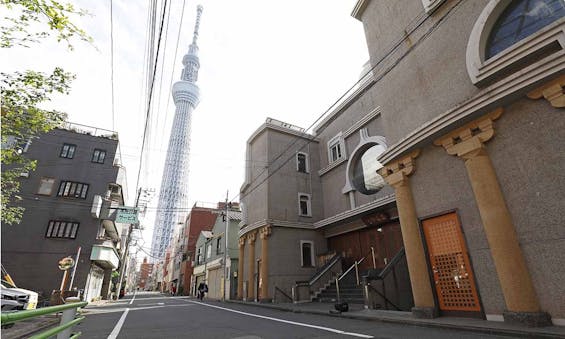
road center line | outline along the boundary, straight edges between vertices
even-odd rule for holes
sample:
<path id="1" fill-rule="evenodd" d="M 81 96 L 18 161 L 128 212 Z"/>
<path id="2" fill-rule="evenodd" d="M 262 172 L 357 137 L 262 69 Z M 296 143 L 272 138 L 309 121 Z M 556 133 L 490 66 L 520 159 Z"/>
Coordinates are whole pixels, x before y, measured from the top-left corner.
<path id="1" fill-rule="evenodd" d="M 136 292 L 138 291 L 134 291 L 134 294 L 130 302 L 128 303 L 131 304 L 134 302 L 136 296 Z"/>
<path id="2" fill-rule="evenodd" d="M 372 336 L 358 333 L 348 332 L 336 329 L 320 326 L 303 323 L 297 322 L 281 319 L 254 314 L 217 306 L 199 302 L 188 300 L 183 300 L 187 302 L 209 307 L 220 309 L 222 310 L 240 314 L 260 318 L 280 322 L 294 325 L 312 328 L 318 329 L 344 335 L 352 336 L 364 338 L 375 338 Z"/>
<path id="3" fill-rule="evenodd" d="M 129 308 L 126 308 L 124 312 L 116 325 L 111 333 L 107 338 L 110 339 L 116 339 L 119 333 L 127 315 L 129 311 Z"/>

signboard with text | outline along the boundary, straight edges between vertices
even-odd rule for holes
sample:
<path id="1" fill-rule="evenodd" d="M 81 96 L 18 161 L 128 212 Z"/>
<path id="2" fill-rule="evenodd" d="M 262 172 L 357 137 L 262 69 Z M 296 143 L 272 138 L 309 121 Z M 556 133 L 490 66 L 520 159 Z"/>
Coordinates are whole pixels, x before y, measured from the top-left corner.
<path id="1" fill-rule="evenodd" d="M 117 209 L 117 213 L 115 222 L 118 223 L 133 224 L 137 224 L 138 222 L 138 209 L 134 207 L 130 207 L 122 206 L 118 208 Z"/>

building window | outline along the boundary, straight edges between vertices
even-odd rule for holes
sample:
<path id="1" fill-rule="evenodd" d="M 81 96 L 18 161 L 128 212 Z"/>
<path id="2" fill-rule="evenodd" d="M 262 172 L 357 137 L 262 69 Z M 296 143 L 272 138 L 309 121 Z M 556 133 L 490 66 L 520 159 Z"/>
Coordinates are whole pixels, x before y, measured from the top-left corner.
<path id="1" fill-rule="evenodd" d="M 55 182 L 55 178 L 45 178 L 45 177 L 40 179 L 40 184 L 38 189 L 37 194 L 42 195 L 46 195 L 48 196 L 52 194 L 53 188 Z"/>
<path id="2" fill-rule="evenodd" d="M 76 149 L 76 145 L 70 144 L 63 144 L 63 146 L 60 153 L 60 157 L 72 159 L 74 156 L 75 151 Z"/>
<path id="3" fill-rule="evenodd" d="M 345 157 L 345 147 L 343 138 L 341 134 L 340 132 L 340 134 L 333 138 L 328 142 L 328 150 L 329 162 L 330 164 L 337 161 L 338 160 Z"/>
<path id="4" fill-rule="evenodd" d="M 301 263 L 302 267 L 313 267 L 314 265 L 314 255 L 313 242 L 311 241 L 301 241 Z"/>
<path id="5" fill-rule="evenodd" d="M 58 238 L 71 239 L 75 239 L 78 231 L 79 223 L 75 222 L 66 221 L 50 220 L 48 226 L 45 237 L 50 238 Z"/>
<path id="6" fill-rule="evenodd" d="M 297 171 L 300 172 L 305 173 L 309 173 L 309 169 L 308 154 L 306 153 L 300 152 L 296 154 L 297 167 Z"/>
<path id="7" fill-rule="evenodd" d="M 67 181 L 61 181 L 57 195 L 65 197 L 73 197 L 77 198 L 86 199 L 87 193 L 89 186 L 89 184 Z"/>
<path id="8" fill-rule="evenodd" d="M 207 245 L 206 253 L 206 257 L 207 259 L 211 258 L 212 248 L 212 246 L 211 245 Z"/>
<path id="9" fill-rule="evenodd" d="M 202 249 L 200 246 L 197 251 L 196 264 L 199 265 L 202 263 Z"/>
<path id="10" fill-rule="evenodd" d="M 105 150 L 95 149 L 93 153 L 92 159 L 91 161 L 95 163 L 98 163 L 103 164 L 106 156 L 106 152 Z"/>
<path id="11" fill-rule="evenodd" d="M 299 206 L 299 215 L 302 216 L 311 216 L 311 198 L 310 194 L 300 193 L 298 194 Z"/>
<path id="12" fill-rule="evenodd" d="M 220 237 L 217 238 L 216 247 L 216 254 L 224 253 L 222 251 L 222 245 L 221 247 L 222 242 L 222 238 Z"/>
<path id="13" fill-rule="evenodd" d="M 490 33 L 487 45 L 486 54 L 487 60 L 523 39 L 533 34 L 548 25 L 565 16 L 565 3 L 561 0 L 522 0 L 520 1 L 512 1 L 497 20 Z"/>

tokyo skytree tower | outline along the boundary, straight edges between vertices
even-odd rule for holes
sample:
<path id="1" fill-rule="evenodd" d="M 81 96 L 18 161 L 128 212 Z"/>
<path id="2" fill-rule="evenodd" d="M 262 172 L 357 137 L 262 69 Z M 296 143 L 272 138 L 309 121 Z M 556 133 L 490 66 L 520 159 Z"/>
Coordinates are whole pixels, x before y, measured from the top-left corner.
<path id="1" fill-rule="evenodd" d="M 190 44 L 188 53 L 184 56 L 182 62 L 184 67 L 182 71 L 181 80 L 176 82 L 172 88 L 172 94 L 176 108 L 170 136 L 160 190 L 158 206 L 152 238 L 151 254 L 154 259 L 163 258 L 166 250 L 172 238 L 174 229 L 185 218 L 188 213 L 186 209 L 188 204 L 188 181 L 189 159 L 191 128 L 191 117 L 193 111 L 199 103 L 199 88 L 196 84 L 200 65 L 198 55 L 197 41 L 200 21 L 203 8 L 200 4 L 197 8 L 197 14 L 192 43 Z"/>

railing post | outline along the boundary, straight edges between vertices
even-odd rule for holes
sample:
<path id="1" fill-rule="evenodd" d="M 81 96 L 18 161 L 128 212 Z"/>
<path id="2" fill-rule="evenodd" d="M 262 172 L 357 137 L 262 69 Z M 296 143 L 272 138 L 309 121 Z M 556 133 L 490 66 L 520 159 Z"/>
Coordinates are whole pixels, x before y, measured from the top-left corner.
<path id="1" fill-rule="evenodd" d="M 364 308 L 367 309 L 371 308 L 370 297 L 369 292 L 370 294 L 369 287 L 369 281 L 368 283 L 365 279 L 364 284 L 364 301 L 365 303 Z"/>
<path id="2" fill-rule="evenodd" d="M 74 320 L 76 314 L 77 308 L 69 308 L 71 309 L 64 310 L 62 313 L 60 324 L 61 326 L 66 324 L 73 320 Z M 57 339 L 69 339 L 72 331 L 72 327 L 69 328 L 64 330 L 57 335 Z M 66 304 L 67 303 L 73 303 L 80 302 L 80 299 L 77 297 L 70 297 L 65 299 Z"/>
<path id="3" fill-rule="evenodd" d="M 357 287 L 360 283 L 359 278 L 358 263 L 359 262 L 355 261 L 355 269 L 356 275 Z"/>
<path id="4" fill-rule="evenodd" d="M 374 247 L 371 247 L 372 260 L 373 264 L 373 268 L 376 269 L 376 263 L 375 256 Z"/>
<path id="5" fill-rule="evenodd" d="M 336 289 L 337 299 L 337 303 L 340 304 L 341 302 L 339 287 L 339 278 L 337 278 L 335 279 L 336 283 Z"/>

